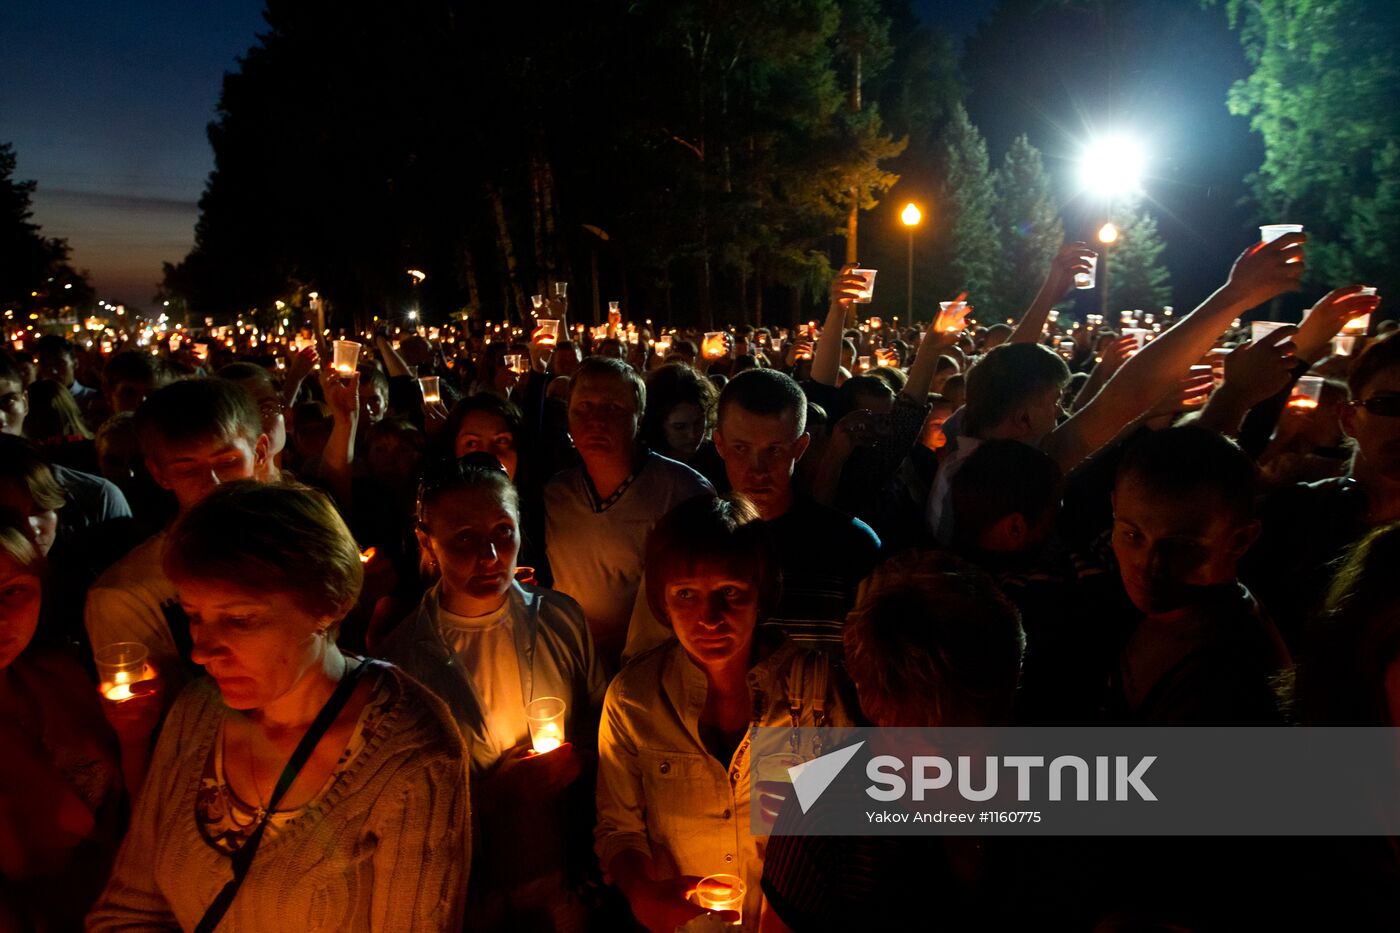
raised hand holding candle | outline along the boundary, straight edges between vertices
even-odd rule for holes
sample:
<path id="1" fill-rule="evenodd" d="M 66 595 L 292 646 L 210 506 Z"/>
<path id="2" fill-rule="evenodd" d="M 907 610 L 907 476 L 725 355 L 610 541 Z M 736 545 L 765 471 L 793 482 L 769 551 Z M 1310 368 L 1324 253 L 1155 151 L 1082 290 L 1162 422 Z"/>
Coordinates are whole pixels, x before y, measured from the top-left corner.
<path id="1" fill-rule="evenodd" d="M 353 341 L 337 340 L 332 343 L 333 355 L 332 367 L 334 371 L 343 376 L 353 373 L 357 367 L 362 345 Z"/>

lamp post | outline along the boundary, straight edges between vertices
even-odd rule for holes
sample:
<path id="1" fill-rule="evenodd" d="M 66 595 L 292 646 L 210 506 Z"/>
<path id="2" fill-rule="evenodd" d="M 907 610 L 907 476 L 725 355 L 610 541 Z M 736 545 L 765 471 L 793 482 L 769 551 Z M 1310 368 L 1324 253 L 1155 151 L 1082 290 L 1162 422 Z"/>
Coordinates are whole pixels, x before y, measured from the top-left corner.
<path id="1" fill-rule="evenodd" d="M 1098 231 L 1097 238 L 1102 247 L 1097 265 L 1097 273 L 1101 304 L 1100 313 L 1104 320 L 1108 320 L 1108 284 L 1109 280 L 1108 257 L 1109 251 L 1119 238 L 1119 229 L 1111 222 L 1106 222 Z"/>
<path id="2" fill-rule="evenodd" d="M 913 289 L 913 256 L 914 230 L 921 221 L 922 215 L 920 210 L 914 203 L 910 202 L 904 208 L 901 214 L 901 219 L 907 229 L 908 235 L 908 257 L 907 308 L 906 317 L 911 326 L 913 322 L 913 307 L 912 303 Z"/>

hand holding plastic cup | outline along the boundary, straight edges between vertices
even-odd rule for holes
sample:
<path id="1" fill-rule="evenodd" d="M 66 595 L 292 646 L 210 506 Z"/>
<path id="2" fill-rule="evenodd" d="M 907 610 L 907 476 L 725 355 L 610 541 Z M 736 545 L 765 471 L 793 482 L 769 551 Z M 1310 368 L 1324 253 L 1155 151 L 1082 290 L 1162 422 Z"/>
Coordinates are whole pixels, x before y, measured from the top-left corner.
<path id="1" fill-rule="evenodd" d="M 721 359 L 728 351 L 724 332 L 706 332 L 702 344 L 702 356 L 707 359 Z"/>
<path id="2" fill-rule="evenodd" d="M 851 270 L 851 274 L 860 275 L 865 279 L 865 283 L 859 294 L 853 299 L 857 303 L 869 303 L 873 301 L 873 292 L 877 270 L 856 268 Z"/>
<path id="3" fill-rule="evenodd" d="M 342 376 L 346 376 L 356 371 L 362 346 L 359 342 L 343 340 L 334 340 L 332 347 L 333 351 L 332 366 L 334 371 Z"/>
<path id="4" fill-rule="evenodd" d="M 1284 322 L 1262 321 L 1254 321 L 1250 323 L 1251 331 L 1251 341 L 1256 343 L 1263 339 L 1276 330 L 1281 327 L 1287 326 Z"/>
<path id="5" fill-rule="evenodd" d="M 694 896 L 695 905 L 711 911 L 733 911 L 739 914 L 739 919 L 731 922 L 731 926 L 742 926 L 742 912 L 746 891 L 746 885 L 742 879 L 732 874 L 715 874 L 703 878 L 697 885 Z"/>
<path id="6" fill-rule="evenodd" d="M 526 707 L 526 717 L 534 753 L 543 754 L 559 748 L 565 741 L 564 721 L 566 709 L 565 701 L 557 697 L 543 697 L 532 700 Z"/>
<path id="7" fill-rule="evenodd" d="M 154 679 L 157 673 L 148 663 L 148 650 L 144 644 L 133 642 L 119 642 L 107 646 L 93 653 L 99 680 L 99 690 L 107 701 L 120 702 L 131 699 L 134 695 L 130 685 Z"/>
<path id="8" fill-rule="evenodd" d="M 538 319 L 539 328 L 537 334 L 538 343 L 550 345 L 557 343 L 559 332 L 559 321 L 556 319 Z"/>
<path id="9" fill-rule="evenodd" d="M 1096 283 L 1096 275 L 1098 256 L 1094 255 L 1088 258 L 1089 270 L 1087 273 L 1081 272 L 1075 274 L 1074 283 L 1076 289 L 1084 290 L 1094 288 Z"/>

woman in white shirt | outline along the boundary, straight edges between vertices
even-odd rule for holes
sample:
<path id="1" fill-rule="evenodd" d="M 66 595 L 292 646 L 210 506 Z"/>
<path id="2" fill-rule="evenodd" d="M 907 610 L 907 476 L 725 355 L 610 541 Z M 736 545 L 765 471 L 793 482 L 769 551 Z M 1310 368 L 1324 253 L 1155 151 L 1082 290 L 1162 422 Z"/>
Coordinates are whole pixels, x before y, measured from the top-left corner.
<path id="1" fill-rule="evenodd" d="M 762 898 L 759 888 L 764 838 L 750 832 L 750 728 L 851 725 L 837 682 L 837 671 L 821 654 L 801 649 L 774 628 L 759 628 L 760 621 L 777 602 L 781 584 L 766 531 L 750 503 L 702 496 L 676 506 L 656 526 L 648 540 L 645 565 L 646 595 L 655 617 L 673 629 L 677 638 L 633 659 L 608 688 L 599 735 L 598 818 L 594 845 L 605 872 L 627 897 L 636 918 L 650 930 L 668 933 L 703 911 L 685 900 L 700 878 L 713 874 L 738 875 L 748 887 L 741 916 L 745 929 L 758 929 Z"/>
<path id="2" fill-rule="evenodd" d="M 479 452 L 433 466 L 421 486 L 417 506 L 417 534 L 426 570 L 437 579 L 415 612 L 391 633 L 381 651 L 445 700 L 470 748 L 473 791 L 477 795 L 475 841 L 488 855 L 479 861 L 470 882 L 468 929 L 574 929 L 583 915 L 567 879 L 569 813 L 586 812 L 588 782 L 579 779 L 591 770 L 596 724 L 606 681 L 578 604 L 563 594 L 517 583 L 515 562 L 521 544 L 518 495 L 501 463 L 491 453 Z M 565 743 L 553 752 L 534 754 L 525 712 L 531 699 L 559 696 L 566 704 Z"/>

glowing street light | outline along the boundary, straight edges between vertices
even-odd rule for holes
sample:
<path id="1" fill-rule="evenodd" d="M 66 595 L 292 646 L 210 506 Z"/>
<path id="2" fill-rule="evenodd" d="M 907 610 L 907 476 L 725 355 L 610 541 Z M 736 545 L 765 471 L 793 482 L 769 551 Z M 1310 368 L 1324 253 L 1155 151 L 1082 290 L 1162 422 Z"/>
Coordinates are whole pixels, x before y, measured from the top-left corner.
<path id="1" fill-rule="evenodd" d="M 903 208 L 901 219 L 908 231 L 908 267 L 907 290 L 907 304 L 906 317 L 912 324 L 913 318 L 913 304 L 912 300 L 913 288 L 913 253 L 914 229 L 921 223 L 922 213 L 914 203 L 910 202 Z"/>
<path id="2" fill-rule="evenodd" d="M 1080 182 L 1083 190 L 1094 192 L 1107 199 L 1139 193 L 1146 160 L 1144 149 L 1137 141 L 1120 134 L 1098 138 L 1091 141 L 1085 150 L 1080 163 Z"/>
<path id="3" fill-rule="evenodd" d="M 1111 246 L 1118 240 L 1120 233 L 1117 226 L 1110 222 L 1104 224 L 1099 230 L 1097 236 L 1100 243 L 1106 246 Z"/>

